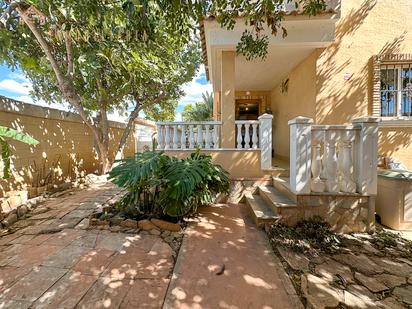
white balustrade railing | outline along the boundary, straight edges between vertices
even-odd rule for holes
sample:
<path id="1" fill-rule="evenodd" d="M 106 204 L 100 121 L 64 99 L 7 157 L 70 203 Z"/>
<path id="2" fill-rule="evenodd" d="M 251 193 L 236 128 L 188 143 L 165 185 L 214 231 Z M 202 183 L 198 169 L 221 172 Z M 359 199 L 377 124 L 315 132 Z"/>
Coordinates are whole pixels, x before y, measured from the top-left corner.
<path id="1" fill-rule="evenodd" d="M 157 122 L 157 150 L 182 150 L 199 148 L 202 149 L 220 149 L 220 135 L 225 133 L 221 132 L 222 121 L 208 121 L 204 122 Z M 263 170 L 272 168 L 272 122 L 273 116 L 269 114 L 264 114 L 254 121 L 235 121 L 236 141 L 235 148 L 229 148 L 224 150 L 255 150 L 260 151 L 260 163 Z"/>
<path id="2" fill-rule="evenodd" d="M 377 180 L 377 157 L 378 123 L 377 118 L 363 118 L 355 119 L 352 125 L 313 125 L 313 120 L 305 117 L 298 117 L 288 122 L 291 128 L 290 177 L 291 189 L 296 193 L 324 192 L 335 193 L 358 193 L 372 195 L 376 194 Z"/>
<path id="3" fill-rule="evenodd" d="M 235 120 L 236 130 L 236 149 L 259 149 L 259 135 L 258 130 L 260 121 L 258 120 L 254 121 Z"/>
<path id="4" fill-rule="evenodd" d="M 156 123 L 157 127 L 157 150 L 184 149 L 193 149 L 197 148 L 204 149 L 215 149 L 220 148 L 220 142 L 219 133 L 221 125 L 221 122 L 213 121 L 207 121 L 203 122 L 160 122 Z"/>

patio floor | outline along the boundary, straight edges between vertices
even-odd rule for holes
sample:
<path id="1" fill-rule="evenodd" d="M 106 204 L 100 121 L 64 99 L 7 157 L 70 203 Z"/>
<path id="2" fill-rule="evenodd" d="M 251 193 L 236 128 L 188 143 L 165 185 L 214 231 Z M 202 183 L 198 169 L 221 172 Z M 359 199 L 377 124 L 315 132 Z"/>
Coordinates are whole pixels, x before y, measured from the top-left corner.
<path id="1" fill-rule="evenodd" d="M 107 183 L 93 188 L 77 192 L 75 194 L 47 201 L 40 209 L 46 208 L 48 211 L 36 214 L 27 220 L 20 221 L 16 224 L 21 227 L 18 231 L 0 238 L 0 308 L 142 308 L 158 308 L 162 306 L 173 267 L 173 251 L 159 236 L 113 233 L 109 231 L 84 230 L 84 219 L 97 207 L 115 193 L 117 189 Z"/>
<path id="2" fill-rule="evenodd" d="M 264 232 L 256 228 L 249 218 L 244 205 L 222 204 L 211 207 L 203 208 L 196 223 L 186 230 L 186 235 L 182 244 L 165 301 L 165 308 L 280 308 L 284 309 L 293 308 L 303 308 L 299 299 L 278 258 L 274 255 Z"/>
<path id="3" fill-rule="evenodd" d="M 199 218 L 188 228 L 174 269 L 174 251 L 158 236 L 140 233 L 136 234 L 115 233 L 105 230 L 86 230 L 88 216 L 119 190 L 106 182 L 91 188 L 67 194 L 47 201 L 35 210 L 32 216 L 15 224 L 16 232 L 0 237 L 0 308 L 196 308 L 296 308 L 301 304 L 279 261 L 270 248 L 265 235 L 250 222 L 242 205 L 219 205 L 202 209 Z"/>

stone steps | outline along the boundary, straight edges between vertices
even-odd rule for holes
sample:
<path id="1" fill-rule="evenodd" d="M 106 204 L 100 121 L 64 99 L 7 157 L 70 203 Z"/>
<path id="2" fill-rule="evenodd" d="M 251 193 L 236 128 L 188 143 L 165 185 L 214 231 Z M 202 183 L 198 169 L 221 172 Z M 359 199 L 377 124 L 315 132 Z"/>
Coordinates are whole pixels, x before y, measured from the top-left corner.
<path id="1" fill-rule="evenodd" d="M 245 197 L 245 201 L 248 206 L 250 210 L 254 221 L 257 226 L 261 226 L 265 224 L 276 223 L 279 219 L 279 217 L 275 211 L 269 206 L 267 204 L 262 197 L 257 194 L 247 194 Z"/>

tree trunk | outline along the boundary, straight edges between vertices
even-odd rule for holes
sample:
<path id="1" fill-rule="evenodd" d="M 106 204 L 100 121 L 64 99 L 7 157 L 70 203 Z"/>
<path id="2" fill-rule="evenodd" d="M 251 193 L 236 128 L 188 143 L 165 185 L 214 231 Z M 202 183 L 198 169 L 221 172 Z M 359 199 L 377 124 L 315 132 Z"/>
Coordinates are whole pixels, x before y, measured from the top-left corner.
<path id="1" fill-rule="evenodd" d="M 123 158 L 123 153 L 126 142 L 128 138 L 133 127 L 134 120 L 136 119 L 141 109 L 141 106 L 137 101 L 134 109 L 131 113 L 129 117 L 128 122 L 120 140 L 119 143 L 116 153 L 115 158 L 115 160 L 119 160 Z"/>

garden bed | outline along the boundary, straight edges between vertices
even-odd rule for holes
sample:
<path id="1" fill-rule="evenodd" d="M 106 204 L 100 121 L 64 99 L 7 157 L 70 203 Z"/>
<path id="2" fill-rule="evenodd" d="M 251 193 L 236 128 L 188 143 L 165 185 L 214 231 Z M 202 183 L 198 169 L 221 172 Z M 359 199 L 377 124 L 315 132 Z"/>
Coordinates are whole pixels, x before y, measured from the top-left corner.
<path id="1" fill-rule="evenodd" d="M 375 234 L 359 233 L 344 235 L 338 235 L 331 232 L 327 225 L 316 219 L 299 223 L 295 228 L 278 225 L 267 226 L 266 230 L 275 253 L 278 255 L 304 305 L 309 308 L 412 308 L 412 242 L 404 239 L 397 235 L 379 228 Z"/>

